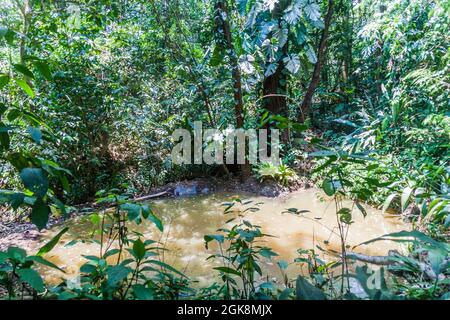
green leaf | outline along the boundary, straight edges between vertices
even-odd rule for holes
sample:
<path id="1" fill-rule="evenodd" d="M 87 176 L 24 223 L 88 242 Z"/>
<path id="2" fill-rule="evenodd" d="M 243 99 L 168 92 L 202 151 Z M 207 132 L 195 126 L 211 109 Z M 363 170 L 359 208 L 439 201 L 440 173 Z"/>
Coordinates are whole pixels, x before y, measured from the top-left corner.
<path id="1" fill-rule="evenodd" d="M 351 210 L 348 208 L 341 208 L 337 213 L 337 214 L 339 217 L 340 221 L 347 224 L 351 224 L 352 222 L 352 217 Z"/>
<path id="2" fill-rule="evenodd" d="M 278 256 L 278 254 L 274 252 L 269 248 L 262 248 L 259 252 L 260 255 L 266 258 L 270 259 L 275 256 Z"/>
<path id="3" fill-rule="evenodd" d="M 125 203 L 120 206 L 120 208 L 128 213 L 128 218 L 130 221 L 134 221 L 135 220 L 140 216 L 141 210 L 141 206 L 137 204 L 129 203 Z"/>
<path id="4" fill-rule="evenodd" d="M 10 146 L 10 138 L 9 134 L 7 130 L 3 131 L 0 131 L 0 151 L 5 151 L 9 150 Z M 0 128 L 6 128 L 3 123 L 0 122 Z"/>
<path id="5" fill-rule="evenodd" d="M 317 288 L 309 283 L 304 277 L 300 276 L 299 275 L 296 281 L 296 296 L 298 300 L 326 300 L 326 296 L 324 292 L 318 288 Z"/>
<path id="6" fill-rule="evenodd" d="M 224 57 L 222 51 L 220 47 L 216 45 L 215 47 L 209 63 L 211 67 L 216 67 L 222 63 Z"/>
<path id="7" fill-rule="evenodd" d="M 38 168 L 25 168 L 20 172 L 20 177 L 25 187 L 34 193 L 35 197 L 42 198 L 46 195 L 48 188 L 48 180 L 42 169 Z"/>
<path id="8" fill-rule="evenodd" d="M 16 34 L 14 31 L 8 28 L 6 28 L 0 27 L 0 37 L 4 37 L 7 43 L 11 46 L 14 44 L 14 38 Z"/>
<path id="9" fill-rule="evenodd" d="M 145 256 L 146 250 L 144 243 L 140 239 L 135 240 L 133 244 L 133 252 L 135 256 L 138 260 L 142 260 Z"/>
<path id="10" fill-rule="evenodd" d="M 382 299 L 384 300 L 389 299 L 390 301 L 393 297 L 388 293 L 384 277 L 384 269 L 380 268 L 377 275 L 365 265 L 366 266 L 356 266 L 356 274 L 350 276 L 358 280 L 359 283 L 365 292 L 368 296 L 370 300 L 378 300 Z M 376 281 L 380 281 L 378 282 L 379 288 L 370 288 L 369 284 Z M 371 287 L 376 287 L 374 282 Z"/>
<path id="11" fill-rule="evenodd" d="M 312 47 L 309 47 L 306 53 L 308 60 L 313 64 L 317 63 L 317 58 L 316 54 L 313 49 Z"/>
<path id="12" fill-rule="evenodd" d="M 320 150 L 322 151 L 318 151 L 310 153 L 307 155 L 314 157 L 323 157 L 338 156 L 339 154 L 338 152 L 329 150 Z"/>
<path id="13" fill-rule="evenodd" d="M 277 262 L 277 263 L 280 268 L 280 269 L 284 270 L 287 269 L 289 264 L 285 260 L 281 260 Z"/>
<path id="14" fill-rule="evenodd" d="M 162 232 L 163 232 L 163 228 L 164 229 L 162 221 L 152 212 L 149 213 L 148 219 L 155 224 L 158 229 Z"/>
<path id="15" fill-rule="evenodd" d="M 105 254 L 104 253 L 102 259 L 106 259 L 111 256 L 113 256 L 120 253 L 121 251 L 118 249 L 112 249 L 108 250 Z"/>
<path id="16" fill-rule="evenodd" d="M 30 256 L 26 258 L 26 261 L 31 261 L 47 266 L 65 273 L 66 272 L 51 262 L 45 259 L 40 256 Z"/>
<path id="17" fill-rule="evenodd" d="M 92 274 L 96 272 L 98 272 L 97 271 L 96 267 L 93 264 L 87 263 L 80 267 L 80 272 L 83 273 L 88 274 Z"/>
<path id="18" fill-rule="evenodd" d="M 366 217 L 367 216 L 367 212 L 363 206 L 361 205 L 359 201 L 355 201 L 355 204 L 360 211 L 363 215 L 363 217 Z"/>
<path id="19" fill-rule="evenodd" d="M 43 246 L 41 247 L 36 255 L 38 256 L 42 256 L 47 253 L 51 251 L 56 245 L 59 242 L 62 235 L 66 233 L 69 229 L 70 228 L 66 227 L 62 230 L 54 237 Z"/>
<path id="20" fill-rule="evenodd" d="M 34 61 L 34 64 L 36 68 L 39 72 L 46 80 L 51 81 L 52 79 L 52 75 L 50 70 L 48 66 L 45 62 L 41 61 L 37 60 L 39 61 Z"/>
<path id="21" fill-rule="evenodd" d="M 23 74 L 24 75 L 33 79 L 35 78 L 33 73 L 25 66 L 21 64 L 14 64 L 13 66 L 15 70 Z"/>
<path id="22" fill-rule="evenodd" d="M 25 250 L 21 248 L 15 247 L 10 247 L 7 249 L 7 253 L 11 258 L 16 260 L 20 262 L 23 262 L 26 257 L 27 254 Z"/>
<path id="23" fill-rule="evenodd" d="M 289 55 L 283 59 L 283 61 L 287 70 L 292 74 L 297 74 L 300 68 L 300 60 L 298 56 L 296 55 Z"/>
<path id="24" fill-rule="evenodd" d="M 45 291 L 44 290 L 44 283 L 41 277 L 38 272 L 32 269 L 21 269 L 17 271 L 17 273 L 21 281 L 28 283 L 32 288 L 39 292 Z"/>
<path id="25" fill-rule="evenodd" d="M 384 241 L 389 240 L 387 241 L 402 242 L 414 242 L 418 243 L 427 244 L 432 247 L 440 249 L 446 251 L 450 251 L 450 245 L 446 243 L 440 242 L 435 240 L 421 232 L 416 230 L 412 231 L 403 231 L 392 233 L 386 234 L 382 236 L 378 237 L 354 246 L 354 248 L 364 245 L 379 241 Z"/>
<path id="26" fill-rule="evenodd" d="M 35 203 L 32 208 L 31 215 L 31 222 L 36 225 L 36 227 L 40 230 L 44 229 L 46 226 L 49 218 L 50 210 L 49 206 L 43 202 L 41 201 L 43 200 L 38 199 Z"/>
<path id="27" fill-rule="evenodd" d="M 35 127 L 31 127 L 31 126 L 27 128 L 27 131 L 31 136 L 34 141 L 39 144 L 41 142 L 42 138 L 42 133 L 40 129 Z"/>
<path id="28" fill-rule="evenodd" d="M 6 262 L 9 258 L 8 254 L 5 252 L 1 252 L 0 250 L 0 265 Z"/>
<path id="29" fill-rule="evenodd" d="M 59 209 L 64 216 L 67 216 L 67 211 L 65 206 L 64 203 L 54 196 L 50 196 L 50 200 L 51 199 L 53 204 Z"/>
<path id="30" fill-rule="evenodd" d="M 107 281 L 108 285 L 113 286 L 114 286 L 120 282 L 127 278 L 127 277 L 132 271 L 130 268 L 122 266 L 121 264 L 114 266 L 110 267 L 107 271 L 108 280 Z"/>
<path id="31" fill-rule="evenodd" d="M 309 3 L 303 8 L 303 9 L 307 16 L 313 21 L 318 21 L 320 18 L 320 7 L 317 3 L 313 2 Z"/>
<path id="32" fill-rule="evenodd" d="M 223 243 L 224 241 L 224 236 L 222 235 L 206 235 L 205 234 L 204 239 L 206 242 L 210 242 L 214 240 L 218 241 L 219 243 Z"/>
<path id="33" fill-rule="evenodd" d="M 217 270 L 224 273 L 238 275 L 236 276 L 241 276 L 241 273 L 238 271 L 234 269 L 227 267 L 214 267 L 213 269 Z"/>
<path id="34" fill-rule="evenodd" d="M 382 213 L 383 213 L 388 209 L 390 205 L 393 200 L 397 195 L 398 194 L 394 193 L 390 195 L 389 195 L 385 201 L 382 208 Z"/>
<path id="35" fill-rule="evenodd" d="M 253 65 L 253 64 L 255 60 L 253 56 L 249 55 L 244 55 L 239 58 L 239 65 L 243 73 L 247 74 L 251 74 L 253 73 L 255 69 Z"/>
<path id="36" fill-rule="evenodd" d="M 270 63 L 272 64 L 268 65 L 264 74 L 265 77 L 268 77 L 275 73 L 278 66 L 278 64 L 276 63 Z"/>
<path id="37" fill-rule="evenodd" d="M 20 115 L 21 117 L 21 111 L 19 109 L 15 108 L 14 108 L 10 110 L 7 115 L 7 119 L 12 122 L 12 121 L 16 120 Z"/>
<path id="38" fill-rule="evenodd" d="M 24 203 L 25 195 L 22 193 L 14 193 L 10 195 L 10 204 L 13 209 L 16 210 L 20 207 L 19 206 L 23 204 Z"/>
<path id="39" fill-rule="evenodd" d="M 159 266 L 163 268 L 173 272 L 185 278 L 187 278 L 186 275 L 185 275 L 173 267 L 163 262 L 156 260 L 148 260 L 148 263 L 154 264 Z"/>
<path id="40" fill-rule="evenodd" d="M 409 187 L 406 187 L 403 191 L 401 197 L 401 205 L 402 211 L 403 213 L 406 209 L 408 205 L 409 200 L 412 192 L 413 192 L 413 189 Z"/>
<path id="41" fill-rule="evenodd" d="M 133 292 L 135 296 L 138 300 L 153 300 L 153 296 L 152 293 L 149 289 L 144 286 L 140 284 L 137 284 L 132 286 Z"/>
<path id="42" fill-rule="evenodd" d="M 289 300 L 290 295 L 292 294 L 294 290 L 291 288 L 287 288 L 285 289 L 279 294 L 278 299 L 279 300 Z"/>
<path id="43" fill-rule="evenodd" d="M 31 166 L 32 165 L 30 160 L 28 157 L 21 153 L 17 152 L 13 152 L 13 153 L 8 154 L 7 158 L 10 163 L 19 171 L 21 171 L 26 168 Z"/>
<path id="44" fill-rule="evenodd" d="M 336 183 L 331 180 L 327 178 L 328 179 L 324 179 L 322 186 L 323 191 L 324 189 L 325 194 L 329 196 L 333 196 L 337 190 L 336 185 Z"/>
<path id="45" fill-rule="evenodd" d="M 450 227 L 450 215 L 449 213 L 446 217 L 444 224 L 444 225 L 446 228 Z"/>
<path id="46" fill-rule="evenodd" d="M 27 94 L 32 98 L 36 97 L 35 96 L 34 91 L 32 89 L 25 80 L 19 79 L 15 79 L 15 81 L 19 87 L 21 87 L 25 92 Z"/>
<path id="47" fill-rule="evenodd" d="M 0 89 L 2 89 L 8 84 L 10 80 L 10 76 L 5 74 L 1 75 L 0 76 Z"/>

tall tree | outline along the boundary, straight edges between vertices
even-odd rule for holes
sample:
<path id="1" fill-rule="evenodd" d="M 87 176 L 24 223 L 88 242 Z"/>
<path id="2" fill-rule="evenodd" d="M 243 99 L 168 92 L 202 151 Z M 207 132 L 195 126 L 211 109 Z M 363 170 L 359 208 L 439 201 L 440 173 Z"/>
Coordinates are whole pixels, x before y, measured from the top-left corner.
<path id="1" fill-rule="evenodd" d="M 263 82 L 263 87 L 264 107 L 273 114 L 280 114 L 287 115 L 287 109 L 286 95 L 287 85 L 287 73 L 285 59 L 288 54 L 288 45 L 289 41 L 286 35 L 286 39 L 282 41 L 281 45 L 279 58 L 277 66 L 274 72 L 270 74 L 266 72 Z M 285 20 L 283 20 L 283 14 L 286 9 L 291 3 L 292 1 L 283 0 L 285 1 L 277 1 L 271 13 L 272 20 L 275 21 L 278 27 L 276 30 L 281 34 L 289 32 L 289 27 Z M 267 67 L 271 65 L 270 59 L 266 63 Z"/>
<path id="2" fill-rule="evenodd" d="M 230 14 L 228 10 L 227 3 L 225 0 L 217 0 L 215 7 L 216 10 L 215 15 L 215 19 L 217 30 L 223 37 L 223 44 L 226 49 L 228 56 L 229 56 L 232 73 L 234 98 L 234 109 L 237 128 L 242 128 L 244 124 L 244 107 L 242 89 L 242 82 L 241 73 L 239 67 L 238 58 L 234 47 L 230 22 Z"/>
<path id="3" fill-rule="evenodd" d="M 228 8 L 226 0 L 217 0 L 215 7 L 215 19 L 217 31 L 222 37 L 222 41 L 218 41 L 226 50 L 231 65 L 233 86 L 234 108 L 235 119 L 237 128 L 243 128 L 244 124 L 244 108 L 242 88 L 242 79 L 237 54 L 234 46 L 230 21 L 231 16 Z M 250 164 L 246 163 L 239 166 L 241 177 L 244 178 L 248 177 L 251 173 Z"/>
<path id="4" fill-rule="evenodd" d="M 334 9 L 334 0 L 329 0 L 328 4 L 328 8 L 324 23 L 325 24 L 322 33 L 317 54 L 317 59 L 311 79 L 309 86 L 303 100 L 300 108 L 299 119 L 297 119 L 301 122 L 305 122 L 306 118 L 309 113 L 312 102 L 312 99 L 317 88 L 320 80 L 321 70 L 324 62 L 329 34 L 329 30 L 331 22 Z"/>

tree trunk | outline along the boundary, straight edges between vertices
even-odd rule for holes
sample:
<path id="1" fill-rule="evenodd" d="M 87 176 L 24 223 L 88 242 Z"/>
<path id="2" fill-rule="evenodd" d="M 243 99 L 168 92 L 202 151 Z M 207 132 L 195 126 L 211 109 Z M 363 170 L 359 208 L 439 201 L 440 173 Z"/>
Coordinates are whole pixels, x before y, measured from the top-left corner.
<path id="1" fill-rule="evenodd" d="M 216 16 L 217 31 L 223 33 L 224 40 L 224 44 L 228 52 L 232 71 L 234 106 L 235 119 L 237 128 L 243 128 L 244 124 L 244 107 L 242 89 L 242 79 L 239 67 L 238 58 L 234 47 L 229 19 L 229 14 L 226 2 L 226 0 L 218 0 L 216 3 Z M 251 175 L 251 168 L 246 159 L 246 163 L 239 166 L 240 175 L 243 180 Z"/>
<path id="2" fill-rule="evenodd" d="M 263 85 L 263 107 L 268 110 L 271 114 L 276 115 L 288 116 L 288 112 L 286 96 L 287 90 L 287 74 L 285 68 L 284 58 L 288 55 L 288 48 L 289 40 L 285 40 L 287 41 L 281 49 L 282 55 L 278 62 L 277 68 L 274 73 L 264 78 Z M 284 10 L 293 2 L 289 0 L 285 0 L 283 1 L 278 1 L 275 6 L 274 10 L 272 12 L 272 19 L 278 21 L 278 26 L 282 28 L 282 18 Z M 289 133 L 287 128 L 281 132 L 281 141 L 284 143 L 288 143 L 289 139 Z M 266 130 L 271 128 L 270 124 L 268 121 L 264 126 Z M 269 129 L 268 134 L 268 141 L 271 141 L 271 135 Z M 269 144 L 267 154 L 270 155 L 270 146 Z M 271 64 L 267 61 L 267 65 Z"/>
<path id="3" fill-rule="evenodd" d="M 229 14 L 227 9 L 226 0 L 218 0 L 216 4 L 216 13 L 217 25 L 218 29 L 222 31 L 224 36 L 225 44 L 229 54 L 232 71 L 233 85 L 234 98 L 235 106 L 234 105 L 236 124 L 237 128 L 242 128 L 244 124 L 244 110 L 242 90 L 242 81 L 238 61 L 232 40 L 232 36 L 229 21 Z"/>
<path id="4" fill-rule="evenodd" d="M 323 62 L 326 51 L 327 42 L 329 33 L 329 29 L 334 9 L 334 0 L 329 0 L 328 9 L 325 19 L 324 25 L 325 24 L 320 41 L 317 56 L 317 62 L 315 65 L 313 73 L 310 84 L 301 105 L 300 109 L 299 122 L 304 122 L 310 110 L 311 105 L 313 96 L 318 85 L 320 80 L 320 76 Z"/>
<path id="5" fill-rule="evenodd" d="M 285 115 L 287 108 L 286 98 L 285 96 L 287 87 L 286 82 L 286 75 L 284 71 L 285 66 L 282 59 L 278 62 L 278 66 L 275 72 L 271 75 L 265 78 L 263 83 L 264 107 L 269 111 L 274 114 L 281 114 Z M 287 45 L 283 48 L 283 52 L 287 51 L 286 49 Z"/>

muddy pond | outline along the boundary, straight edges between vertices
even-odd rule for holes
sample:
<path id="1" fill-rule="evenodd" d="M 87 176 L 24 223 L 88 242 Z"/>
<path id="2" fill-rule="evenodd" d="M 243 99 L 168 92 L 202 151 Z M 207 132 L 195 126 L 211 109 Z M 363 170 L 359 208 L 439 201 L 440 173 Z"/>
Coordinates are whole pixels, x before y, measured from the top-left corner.
<path id="1" fill-rule="evenodd" d="M 152 223 L 146 222 L 138 226 L 133 224 L 128 227 L 143 234 L 146 238 L 161 241 L 168 250 L 161 259 L 174 266 L 196 281 L 195 286 L 203 286 L 209 284 L 215 275 L 211 268 L 220 265 L 207 258 L 219 249 L 215 246 L 205 249 L 204 235 L 215 234 L 217 229 L 223 227 L 230 216 L 224 214 L 223 202 L 228 202 L 237 197 L 253 202 L 245 206 L 258 207 L 258 211 L 245 213 L 245 218 L 253 224 L 261 226 L 263 232 L 275 237 L 265 238 L 264 245 L 272 248 L 280 256 L 262 262 L 264 277 L 276 278 L 281 275 L 275 261 L 284 260 L 290 263 L 298 256 L 297 250 L 314 248 L 317 244 L 325 250 L 339 250 L 340 243 L 337 235 L 331 231 L 337 226 L 334 203 L 329 199 L 325 199 L 319 191 L 311 189 L 294 192 L 283 198 L 270 198 L 225 192 L 212 194 L 156 200 L 151 202 L 153 210 L 164 222 L 164 231 L 162 235 Z M 96 255 L 99 251 L 99 245 L 92 241 L 93 225 L 88 215 L 71 220 L 65 224 L 71 229 L 63 236 L 60 243 L 45 257 L 65 270 L 66 274 L 44 268 L 40 270 L 48 282 L 57 283 L 62 277 L 75 279 L 80 266 L 87 261 L 81 255 Z M 347 243 L 352 246 L 387 233 L 410 229 L 409 225 L 403 222 L 399 217 L 383 215 L 379 210 L 366 206 L 367 214 L 365 218 L 357 208 L 352 211 L 353 223 L 348 234 Z M 396 244 L 387 240 L 358 247 L 355 252 L 371 255 L 386 255 L 390 249 L 402 250 Z M 60 226 L 45 232 L 36 247 L 47 241 L 62 228 Z M 288 272 L 292 277 L 303 272 L 298 264 L 293 263 L 289 265 Z M 309 211 L 300 216 L 285 212 L 290 208 Z M 329 260 L 330 256 L 322 252 L 321 258 Z"/>

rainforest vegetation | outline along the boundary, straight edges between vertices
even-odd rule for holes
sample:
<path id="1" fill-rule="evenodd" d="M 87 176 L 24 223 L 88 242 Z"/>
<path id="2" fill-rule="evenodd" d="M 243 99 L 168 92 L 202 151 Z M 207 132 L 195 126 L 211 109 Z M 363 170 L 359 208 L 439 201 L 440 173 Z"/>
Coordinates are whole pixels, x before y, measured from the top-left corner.
<path id="1" fill-rule="evenodd" d="M 18 226 L 31 225 L 39 231 L 58 225 L 61 231 L 38 250 L 31 251 L 14 244 L 0 248 L 0 298 L 5 299 L 335 299 L 450 299 L 450 161 L 450 2 L 446 0 L 51 0 L 0 0 L 0 235 L 2 239 Z M 335 207 L 337 247 L 333 260 L 322 260 L 320 253 L 325 246 L 299 247 L 296 261 L 282 261 L 275 250 L 265 244 L 266 230 L 246 219 L 246 214 L 257 211 L 257 205 L 238 197 L 223 206 L 224 213 L 231 216 L 226 225 L 213 234 L 203 234 L 204 246 L 217 248 L 208 259 L 218 263 L 211 271 L 217 279 L 206 286 L 197 287 L 188 274 L 164 260 L 164 250 L 159 237 L 151 239 L 129 227 L 149 221 L 163 233 L 164 220 L 150 202 L 136 200 L 168 185 L 201 178 L 241 183 L 253 179 L 256 190 L 269 181 L 288 189 L 294 186 L 312 185 Z M 195 120 L 222 132 L 230 128 L 280 129 L 280 163 L 179 165 L 172 163 L 173 130 L 183 128 L 192 131 Z M 77 286 L 66 279 L 56 284 L 46 282 L 40 272 L 43 267 L 66 271 L 46 257 L 68 231 L 64 223 L 83 213 L 86 205 L 96 209 L 85 214 L 97 227 L 94 240 L 100 247 L 98 254 L 85 254 Z M 356 215 L 367 216 L 366 205 L 402 218 L 411 228 L 365 240 L 368 244 L 389 241 L 400 243 L 405 250 L 388 252 L 383 256 L 367 256 L 356 253 L 346 242 Z M 278 281 L 266 276 L 263 262 L 269 260 L 280 269 Z M 290 264 L 300 265 L 308 272 L 292 276 L 285 272 Z M 287 209 L 286 215 L 307 216 L 301 206 Z M 370 285 L 375 269 L 379 273 L 378 285 Z M 354 291 L 355 280 L 361 290 Z"/>

